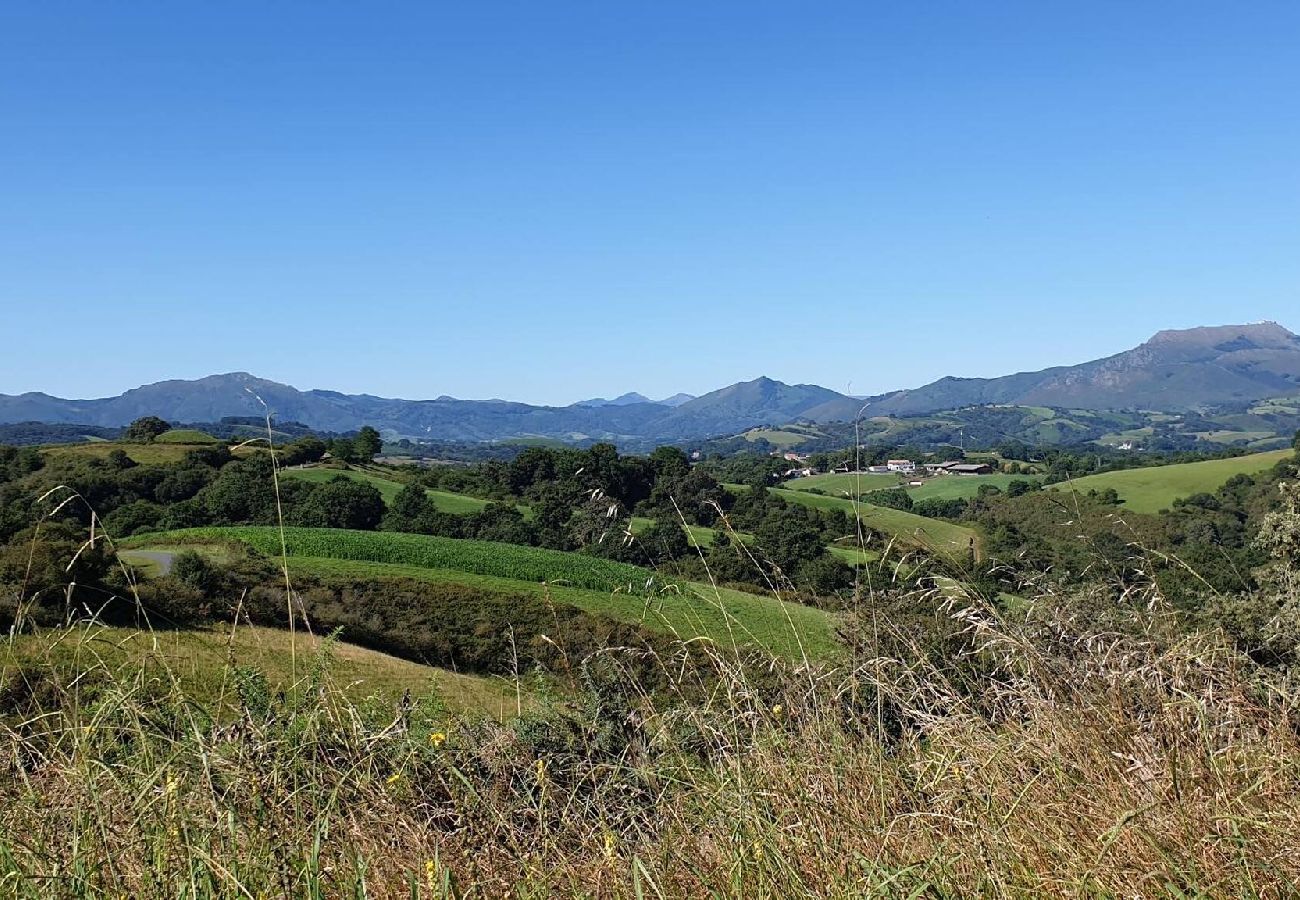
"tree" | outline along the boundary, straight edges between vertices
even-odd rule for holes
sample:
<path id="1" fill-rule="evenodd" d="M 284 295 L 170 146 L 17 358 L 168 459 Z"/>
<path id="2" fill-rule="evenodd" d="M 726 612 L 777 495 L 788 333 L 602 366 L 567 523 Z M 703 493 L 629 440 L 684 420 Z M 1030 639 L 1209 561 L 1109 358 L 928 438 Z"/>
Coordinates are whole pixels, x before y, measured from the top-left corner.
<path id="1" fill-rule="evenodd" d="M 369 425 L 364 425 L 359 431 L 353 442 L 354 449 L 358 461 L 369 462 L 382 450 L 383 441 L 378 431 Z"/>
<path id="2" fill-rule="evenodd" d="M 805 507 L 787 507 L 769 511 L 756 531 L 758 546 L 766 557 L 788 575 L 796 572 L 801 563 L 818 558 L 826 553 L 820 528 L 808 519 Z"/>
<path id="3" fill-rule="evenodd" d="M 316 487 L 296 509 L 294 517 L 297 523 L 304 526 L 371 530 L 377 528 L 384 515 L 385 508 L 382 496 L 373 486 L 340 475 L 331 481 Z"/>
<path id="4" fill-rule="evenodd" d="M 657 565 L 665 564 L 686 556 L 691 550 L 689 538 L 685 530 L 675 521 L 659 519 L 637 537 L 636 541 L 652 562 Z"/>
<path id="5" fill-rule="evenodd" d="M 130 442 L 143 443 L 148 443 L 170 430 L 170 424 L 161 418 L 154 416 L 146 416 L 135 420 L 128 426 L 123 435 L 123 439 Z"/>
<path id="6" fill-rule="evenodd" d="M 358 461 L 358 455 L 354 439 L 342 437 L 332 439 L 329 445 L 329 451 L 335 459 L 344 462 L 353 462 Z"/>
<path id="7" fill-rule="evenodd" d="M 314 435 L 306 435 L 286 445 L 280 451 L 282 464 L 289 466 L 298 465 L 309 462 L 316 462 L 320 460 L 326 451 L 327 447 L 323 441 Z"/>

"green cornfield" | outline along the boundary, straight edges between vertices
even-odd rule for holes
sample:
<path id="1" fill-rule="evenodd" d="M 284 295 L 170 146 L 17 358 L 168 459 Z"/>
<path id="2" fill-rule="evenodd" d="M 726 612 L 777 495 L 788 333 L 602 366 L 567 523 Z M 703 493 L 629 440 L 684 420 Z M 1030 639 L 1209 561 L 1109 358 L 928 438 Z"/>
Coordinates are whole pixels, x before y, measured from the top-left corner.
<path id="1" fill-rule="evenodd" d="M 641 593 L 664 580 L 647 569 L 580 554 L 510 544 L 401 533 L 291 527 L 284 529 L 288 556 L 355 560 L 454 570 L 532 582 L 551 582 L 592 590 L 609 591 L 618 589 Z M 194 528 L 141 536 L 125 545 L 148 543 L 191 543 L 203 541 L 238 541 L 268 556 L 280 555 L 280 530 L 272 526 L 233 526 Z"/>

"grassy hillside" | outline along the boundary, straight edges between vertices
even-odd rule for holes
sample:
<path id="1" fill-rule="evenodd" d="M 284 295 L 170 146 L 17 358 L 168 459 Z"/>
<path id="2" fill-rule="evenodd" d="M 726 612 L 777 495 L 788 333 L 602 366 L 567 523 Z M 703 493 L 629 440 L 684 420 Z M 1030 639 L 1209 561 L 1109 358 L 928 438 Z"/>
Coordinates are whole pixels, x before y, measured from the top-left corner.
<path id="1" fill-rule="evenodd" d="M 144 444 L 115 441 L 97 441 L 85 443 L 56 445 L 43 448 L 41 452 L 51 459 L 66 458 L 105 458 L 115 450 L 123 450 L 130 459 L 139 464 L 170 464 L 180 462 L 190 450 L 211 447 L 211 441 L 198 443 L 158 442 Z"/>
<path id="2" fill-rule="evenodd" d="M 1293 454 L 1292 450 L 1279 450 L 1232 458 L 1107 472 L 1053 485 L 1054 490 L 1077 491 L 1115 489 L 1128 508 L 1138 512 L 1153 513 L 1172 506 L 1173 500 L 1203 492 L 1212 492 L 1233 476 L 1240 474 L 1254 474 L 1264 471 Z"/>
<path id="3" fill-rule="evenodd" d="M 427 581 L 465 584 L 485 589 L 548 597 L 556 602 L 688 637 L 707 637 L 729 647 L 734 642 L 765 647 L 774 653 L 798 659 L 802 646 L 811 657 L 828 658 L 838 653 L 834 618 L 821 610 L 764 596 L 661 578 L 648 570 L 584 555 L 513 545 L 416 535 L 321 529 L 287 528 L 290 573 L 340 577 L 409 577 Z M 177 546 L 209 543 L 219 553 L 222 541 L 240 541 L 272 557 L 279 554 L 278 530 L 272 527 L 199 528 L 140 537 L 124 542 L 135 550 L 174 550 Z"/>
<path id="4" fill-rule="evenodd" d="M 859 503 L 857 509 L 859 516 L 872 529 L 893 536 L 906 543 L 918 545 L 938 553 L 953 556 L 961 556 L 973 545 L 978 546 L 978 535 L 974 530 L 942 520 L 929 518 L 899 510 Z M 789 501 L 823 509 L 840 509 L 852 516 L 855 505 L 848 499 L 814 494 L 804 491 L 775 489 L 775 493 Z"/>
<path id="5" fill-rule="evenodd" d="M 982 485 L 991 485 L 1004 491 L 1009 483 L 1017 480 L 1031 482 L 1038 482 L 1040 477 L 1029 475 L 1016 475 L 993 474 L 984 476 L 941 475 L 925 480 L 922 486 L 908 489 L 913 500 L 967 498 L 975 496 Z"/>
<path id="6" fill-rule="evenodd" d="M 896 474 L 870 473 L 857 474 L 851 473 L 829 473 L 794 479 L 783 483 L 781 488 L 792 490 L 816 490 L 832 496 L 844 496 L 854 493 L 894 487 L 898 485 L 901 479 Z"/>
<path id="7" fill-rule="evenodd" d="M 368 470 L 362 470 L 354 468 L 313 467 L 285 469 L 283 475 L 289 478 L 317 483 L 324 483 L 342 476 L 372 485 L 379 491 L 386 504 L 390 504 L 405 484 Z M 478 512 L 487 506 L 490 501 L 457 493 L 427 489 L 426 494 L 440 512 L 455 514 L 468 514 Z M 519 507 L 526 514 L 530 513 L 526 507 Z"/>
<path id="8" fill-rule="evenodd" d="M 123 668 L 140 667 L 165 686 L 168 672 L 175 677 L 184 691 L 202 702 L 212 702 L 231 693 L 226 663 L 253 667 L 264 673 L 273 689 L 290 689 L 294 682 L 294 656 L 296 652 L 297 679 L 303 677 L 322 642 L 319 637 L 299 632 L 292 641 L 287 631 L 245 626 L 237 629 L 211 629 L 147 632 L 123 628 L 87 627 L 76 631 L 21 635 L 0 645 L 0 671 L 24 665 L 66 666 L 77 672 L 109 674 Z M 409 690 L 413 700 L 437 696 L 454 712 L 481 711 L 502 718 L 516 712 L 515 686 L 499 679 L 457 674 L 337 641 L 331 651 L 330 682 L 355 702 L 373 696 L 390 706 Z"/>
<path id="9" fill-rule="evenodd" d="M 188 444 L 212 444 L 221 443 L 218 439 L 202 431 L 195 429 L 172 429 L 156 437 L 154 442 Z"/>

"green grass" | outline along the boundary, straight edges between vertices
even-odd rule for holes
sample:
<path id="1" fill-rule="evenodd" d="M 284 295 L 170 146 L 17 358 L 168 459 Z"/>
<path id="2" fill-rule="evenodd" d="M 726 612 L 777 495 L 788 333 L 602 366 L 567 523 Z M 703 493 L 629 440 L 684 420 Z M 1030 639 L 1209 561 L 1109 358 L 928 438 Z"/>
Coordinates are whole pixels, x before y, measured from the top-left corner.
<path id="1" fill-rule="evenodd" d="M 372 485 L 379 491 L 386 504 L 390 504 L 405 484 L 370 471 L 353 468 L 311 467 L 286 469 L 282 474 L 288 478 L 316 483 L 326 483 L 341 475 L 351 479 Z M 439 490 L 426 489 L 426 494 L 439 511 L 452 514 L 472 514 L 480 511 L 492 502 L 480 498 Z M 527 516 L 531 514 L 530 508 L 519 504 L 519 509 Z"/>
<path id="2" fill-rule="evenodd" d="M 790 431 L 770 429 L 755 429 L 744 433 L 744 438 L 748 441 L 753 442 L 764 440 L 773 445 L 782 448 L 790 448 L 806 442 L 810 439 L 810 435 Z"/>
<path id="3" fill-rule="evenodd" d="M 860 475 L 851 473 L 831 473 L 810 476 L 791 480 L 782 484 L 782 489 L 803 491 L 817 490 L 834 497 L 845 497 L 856 491 L 864 492 L 895 487 L 900 484 L 901 478 L 893 473 L 864 473 Z"/>
<path id="4" fill-rule="evenodd" d="M 657 576 L 649 570 L 592 556 L 510 544 L 401 533 L 356 531 L 341 529 L 286 527 L 285 536 L 289 555 L 358 560 L 451 569 L 530 582 L 555 582 L 595 590 L 633 589 L 640 592 Z M 272 558 L 280 554 L 280 532 L 273 526 L 232 526 L 195 528 L 142 536 L 124 542 L 128 548 L 178 543 L 239 541 Z"/>
<path id="5" fill-rule="evenodd" d="M 869 549 L 856 547 L 845 547 L 833 545 L 827 548 L 832 555 L 851 565 L 866 565 L 880 559 L 880 553 Z"/>
<path id="6" fill-rule="evenodd" d="M 1195 436 L 1210 442 L 1224 444 L 1230 444 L 1237 441 L 1244 441 L 1248 443 L 1277 437 L 1276 432 L 1256 430 L 1248 431 L 1226 430 L 1205 432 L 1194 432 Z"/>
<path id="7" fill-rule="evenodd" d="M 708 586 L 665 579 L 648 570 L 581 554 L 504 544 L 418 535 L 321 529 L 291 528 L 286 529 L 291 572 L 352 577 L 409 577 L 534 594 L 626 621 L 638 622 L 687 637 L 707 637 L 729 647 L 732 641 L 762 646 L 776 654 L 797 658 L 801 640 L 810 657 L 827 658 L 837 652 L 833 617 L 817 609 L 733 590 L 714 591 Z M 269 556 L 279 555 L 278 529 L 262 526 L 191 529 L 136 537 L 124 542 L 131 549 L 170 549 L 180 545 L 240 541 Z"/>
<path id="8" fill-rule="evenodd" d="M 895 509 L 859 503 L 857 509 L 863 522 L 875 530 L 895 537 L 904 542 L 953 557 L 963 556 L 973 543 L 978 546 L 978 535 L 974 530 L 939 519 L 934 519 Z M 848 499 L 814 494 L 804 491 L 774 489 L 775 493 L 790 502 L 795 502 L 821 509 L 840 509 L 852 517 L 854 504 Z"/>
<path id="9" fill-rule="evenodd" d="M 74 640 L 65 635 L 55 642 L 45 634 L 17 636 L 5 649 L 15 662 L 68 663 L 78 672 L 112 671 L 133 662 L 161 676 L 165 667 L 195 699 L 210 703 L 219 699 L 227 661 L 233 659 L 237 665 L 255 667 L 266 675 L 273 688 L 289 689 L 294 680 L 293 658 L 296 651 L 298 679 L 321 644 L 320 638 L 299 631 L 291 648 L 289 632 L 276 629 L 242 626 L 232 631 L 228 628 L 146 632 L 125 628 L 87 627 Z M 515 686 L 500 679 L 462 675 L 337 641 L 333 649 L 329 680 L 355 702 L 374 695 L 389 705 L 409 691 L 414 699 L 437 696 L 454 712 L 479 711 L 504 718 L 516 712 Z"/>
<path id="10" fill-rule="evenodd" d="M 1265 471 L 1294 453 L 1290 450 L 1279 450 L 1225 459 L 1106 472 L 1056 484 L 1051 488 L 1064 491 L 1079 491 L 1115 489 L 1127 508 L 1142 513 L 1154 513 L 1171 506 L 1174 500 L 1203 492 L 1213 492 L 1231 477 L 1240 474 L 1250 475 Z"/>
<path id="11" fill-rule="evenodd" d="M 52 460 L 74 458 L 105 458 L 115 450 L 121 450 L 136 463 L 144 465 L 169 464 L 181 462 L 187 453 L 194 449 L 210 447 L 210 442 L 194 444 L 159 442 L 141 444 L 113 441 L 99 441 L 75 444 L 54 445 L 42 449 L 42 453 Z"/>
<path id="12" fill-rule="evenodd" d="M 908 489 L 913 500 L 967 498 L 976 496 L 981 485 L 991 485 L 1004 491 L 1009 483 L 1016 480 L 1034 482 L 1041 480 L 1038 476 L 1024 475 L 991 474 L 983 476 L 940 475 L 925 480 L 922 486 Z"/>
<path id="13" fill-rule="evenodd" d="M 571 587 L 561 584 L 543 584 L 439 568 L 323 558 L 295 557 L 289 560 L 290 572 L 330 578 L 370 578 L 401 577 L 436 583 L 461 584 L 486 590 L 548 598 L 558 604 L 576 607 L 591 613 L 677 635 L 683 639 L 708 638 L 724 646 L 741 645 L 760 646 L 777 655 L 795 659 L 800 658 L 800 642 L 810 658 L 824 660 L 837 657 L 841 649 L 834 635 L 833 619 L 829 614 L 811 607 L 724 588 L 715 591 L 711 586 L 697 583 L 669 584 L 651 596 L 627 591 L 605 592 Z"/>
<path id="14" fill-rule="evenodd" d="M 218 439 L 202 431 L 195 429 L 172 429 L 157 437 L 154 441 L 165 443 L 194 444 L 213 444 L 222 443 Z"/>

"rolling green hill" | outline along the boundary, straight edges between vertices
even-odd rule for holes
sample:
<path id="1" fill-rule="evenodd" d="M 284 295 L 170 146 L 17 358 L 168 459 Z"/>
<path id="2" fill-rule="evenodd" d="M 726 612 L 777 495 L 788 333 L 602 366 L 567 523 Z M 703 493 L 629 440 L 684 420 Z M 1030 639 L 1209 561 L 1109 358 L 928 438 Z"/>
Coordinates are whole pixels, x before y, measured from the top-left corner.
<path id="1" fill-rule="evenodd" d="M 111 672 L 124 667 L 142 667 L 155 678 L 166 679 L 169 671 L 192 697 L 211 702 L 222 696 L 227 662 L 253 667 L 264 673 L 273 688 L 287 689 L 293 685 L 293 655 L 297 655 L 297 678 L 302 678 L 322 639 L 300 631 L 292 640 L 288 631 L 259 627 L 223 628 L 150 632 L 97 626 L 73 630 L 21 635 L 0 647 L 0 671 L 8 665 L 66 665 L 80 673 Z M 331 651 L 330 680 L 355 702 L 374 695 L 389 706 L 409 690 L 414 699 L 437 696 L 454 712 L 479 711 L 504 718 L 516 711 L 515 685 L 499 679 L 453 673 L 338 641 Z M 229 696 L 233 686 L 224 684 L 225 696 Z"/>
<path id="2" fill-rule="evenodd" d="M 895 509 L 859 503 L 857 507 L 858 514 L 867 525 L 875 530 L 897 538 L 901 541 L 952 557 L 964 555 L 971 546 L 978 548 L 979 540 L 975 530 L 942 520 L 930 518 Z M 814 494 L 804 491 L 774 489 L 775 493 L 789 501 L 823 509 L 841 509 L 852 517 L 855 505 L 849 499 Z"/>
<path id="3" fill-rule="evenodd" d="M 221 443 L 218 439 L 202 431 L 195 429 L 172 429 L 155 438 L 155 442 L 187 444 L 212 444 Z"/>
<path id="4" fill-rule="evenodd" d="M 781 485 L 782 489 L 807 491 L 816 490 L 831 496 L 840 497 L 848 496 L 855 492 L 863 492 L 894 487 L 900 483 L 900 477 L 892 473 L 829 473 L 809 476 L 790 480 Z"/>
<path id="5" fill-rule="evenodd" d="M 992 474 L 983 476 L 942 475 L 926 479 L 922 486 L 908 489 L 913 500 L 967 498 L 976 496 L 982 485 L 990 485 L 1003 490 L 1013 481 L 1037 482 L 1041 480 L 1039 476 L 1025 475 Z"/>
<path id="6" fill-rule="evenodd" d="M 734 642 L 764 647 L 776 654 L 798 659 L 801 645 L 811 658 L 830 658 L 838 653 L 834 617 L 823 611 L 769 597 L 664 578 L 648 570 L 587 555 L 502 544 L 419 535 L 289 527 L 286 531 L 290 573 L 343 577 L 409 577 L 428 581 L 464 584 L 496 591 L 517 591 L 689 638 L 706 637 L 728 647 Z M 188 529 L 140 536 L 123 543 L 136 551 L 169 550 L 191 544 L 204 553 L 229 541 L 241 542 L 268 556 L 279 556 L 279 529 L 263 526 Z"/>
<path id="7" fill-rule="evenodd" d="M 1233 476 L 1240 474 L 1254 474 L 1264 471 L 1293 454 L 1292 450 L 1279 450 L 1225 459 L 1123 470 L 1097 474 L 1053 485 L 1052 489 L 1063 491 L 1079 491 L 1115 489 L 1127 508 L 1144 513 L 1154 513 L 1171 506 L 1174 500 L 1203 492 L 1212 492 Z"/>
<path id="8" fill-rule="evenodd" d="M 405 484 L 372 471 L 353 468 L 311 467 L 286 469 L 282 473 L 284 477 L 317 483 L 325 483 L 342 476 L 372 485 L 379 491 L 386 504 L 390 503 Z M 426 494 L 440 512 L 455 514 L 466 514 L 478 512 L 489 505 L 490 501 L 475 497 L 445 491 L 426 489 Z M 526 515 L 530 515 L 532 510 L 520 504 L 519 509 Z"/>

